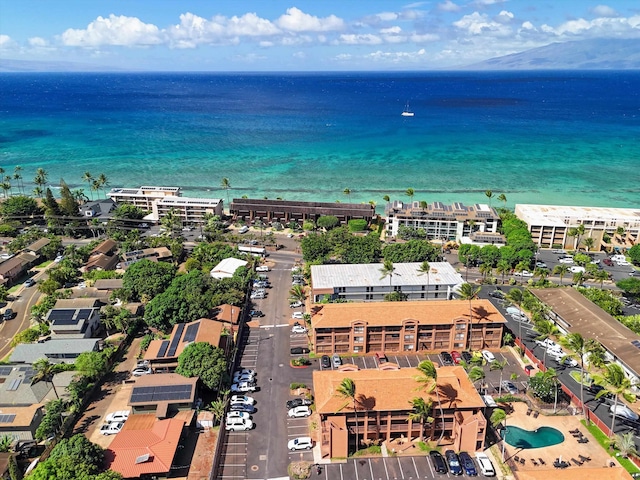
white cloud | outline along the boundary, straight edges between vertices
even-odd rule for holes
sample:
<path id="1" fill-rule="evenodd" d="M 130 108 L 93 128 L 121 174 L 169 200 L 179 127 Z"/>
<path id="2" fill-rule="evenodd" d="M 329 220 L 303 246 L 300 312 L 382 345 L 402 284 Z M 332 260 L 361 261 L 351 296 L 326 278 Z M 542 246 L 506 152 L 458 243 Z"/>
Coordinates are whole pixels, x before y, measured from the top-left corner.
<path id="1" fill-rule="evenodd" d="M 371 34 L 342 34 L 339 38 L 338 43 L 351 45 L 375 45 L 383 43 L 381 38 L 375 35 Z"/>
<path id="2" fill-rule="evenodd" d="M 386 22 L 391 21 L 398 19 L 398 14 L 394 12 L 382 12 L 374 15 L 381 20 Z"/>
<path id="3" fill-rule="evenodd" d="M 446 12 L 455 12 L 459 11 L 461 7 L 450 0 L 445 0 L 445 2 L 443 3 L 438 4 L 438 10 Z"/>
<path id="4" fill-rule="evenodd" d="M 474 5 L 482 7 L 483 6 L 488 6 L 497 4 L 504 3 L 509 0 L 476 0 L 472 2 Z"/>
<path id="5" fill-rule="evenodd" d="M 305 52 L 301 51 L 297 51 L 292 54 L 292 57 L 298 59 L 306 59 L 307 56 Z"/>
<path id="6" fill-rule="evenodd" d="M 417 43 L 422 43 L 433 42 L 439 40 L 439 35 L 435 34 L 414 34 L 409 37 L 409 38 L 412 42 Z"/>
<path id="7" fill-rule="evenodd" d="M 382 34 L 398 34 L 402 31 L 401 27 L 397 26 L 392 26 L 394 27 L 385 28 L 381 29 L 380 32 Z"/>
<path id="8" fill-rule="evenodd" d="M 259 41 L 259 46 L 262 47 L 266 48 L 271 47 L 275 44 L 274 43 L 270 41 L 261 41 L 260 43 Z"/>
<path id="9" fill-rule="evenodd" d="M 492 20 L 485 14 L 475 12 L 464 16 L 459 20 L 453 23 L 454 26 L 470 35 L 475 36 L 479 35 L 488 36 L 507 36 L 513 32 L 509 27 L 504 25 L 503 23 Z"/>
<path id="10" fill-rule="evenodd" d="M 405 63 L 409 62 L 413 63 L 424 58 L 426 54 L 426 49 L 421 49 L 414 52 L 384 52 L 380 50 L 365 55 L 366 58 L 375 62 L 393 64 Z"/>
<path id="11" fill-rule="evenodd" d="M 135 17 L 117 16 L 112 14 L 107 18 L 99 17 L 88 25 L 86 29 L 67 29 L 60 37 L 64 46 L 85 47 L 93 47 L 105 45 L 130 46 L 141 45 L 154 45 L 162 43 L 159 29 L 154 25 L 145 23 Z"/>
<path id="12" fill-rule="evenodd" d="M 590 21 L 582 18 L 566 22 L 555 28 L 546 26 L 543 27 L 548 27 L 547 31 L 561 37 L 564 36 L 574 38 L 577 36 L 581 38 L 590 38 L 615 35 L 621 37 L 633 37 L 637 38 L 640 34 L 640 15 L 626 18 L 609 18 L 603 17 L 594 19 Z"/>
<path id="13" fill-rule="evenodd" d="M 617 17 L 618 13 L 612 8 L 606 5 L 597 5 L 591 9 L 591 12 L 595 15 L 599 17 Z"/>
<path id="14" fill-rule="evenodd" d="M 344 54 L 339 54 L 334 57 L 336 60 L 341 61 L 348 61 L 352 59 L 354 57 L 350 54 L 342 53 Z"/>
<path id="15" fill-rule="evenodd" d="M 506 24 L 510 23 L 514 18 L 514 14 L 508 11 L 503 10 L 495 17 L 494 18 L 495 21 L 499 23 Z"/>
<path id="16" fill-rule="evenodd" d="M 15 45 L 15 43 L 11 38 L 10 36 L 4 34 L 0 34 L 0 48 L 7 48 L 11 47 Z"/>
<path id="17" fill-rule="evenodd" d="M 329 31 L 340 30 L 344 28 L 344 21 L 333 14 L 325 18 L 321 18 L 307 14 L 295 7 L 287 9 L 287 14 L 281 16 L 275 23 L 284 30 L 295 32 L 312 31 Z"/>

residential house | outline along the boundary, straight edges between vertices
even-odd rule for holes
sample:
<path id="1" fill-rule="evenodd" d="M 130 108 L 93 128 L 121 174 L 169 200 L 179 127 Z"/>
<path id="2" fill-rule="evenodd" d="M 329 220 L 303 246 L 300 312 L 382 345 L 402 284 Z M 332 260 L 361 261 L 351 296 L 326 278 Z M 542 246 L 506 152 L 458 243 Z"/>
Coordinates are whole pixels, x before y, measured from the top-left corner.
<path id="1" fill-rule="evenodd" d="M 480 299 L 469 302 L 460 300 L 422 302 L 418 301 L 369 303 L 338 303 L 317 305 L 312 308 L 311 331 L 316 354 L 345 353 L 406 352 L 438 352 L 444 350 L 476 350 L 500 347 L 506 320 L 488 300 Z"/>
<path id="2" fill-rule="evenodd" d="M 239 323 L 241 308 L 233 305 L 226 304 L 222 304 L 214 308 L 212 315 L 213 318 L 219 321 L 223 322 L 227 322 L 233 325 L 237 325 Z"/>
<path id="3" fill-rule="evenodd" d="M 231 278 L 234 274 L 238 268 L 246 266 L 248 263 L 247 261 L 231 257 L 229 257 L 219 262 L 210 272 L 210 276 L 216 279 L 227 278 Z"/>
<path id="4" fill-rule="evenodd" d="M 94 201 L 90 201 L 85 203 L 79 207 L 80 215 L 88 219 L 98 219 L 103 223 L 113 217 L 112 212 L 117 208 L 116 202 L 109 198 L 104 199 L 99 199 Z"/>
<path id="5" fill-rule="evenodd" d="M 117 242 L 111 239 L 107 239 L 97 246 L 91 251 L 85 267 L 85 271 L 100 270 L 113 270 L 120 261 L 119 257 L 115 255 L 115 251 L 117 248 Z"/>
<path id="6" fill-rule="evenodd" d="M 147 259 L 154 262 L 161 261 L 165 261 L 170 262 L 173 258 L 170 250 L 166 247 L 158 247 L 154 248 L 145 248 L 145 249 L 121 253 L 122 258 L 121 267 L 126 268 L 132 264 L 143 259 Z"/>
<path id="7" fill-rule="evenodd" d="M 52 338 L 57 339 L 79 339 L 95 337 L 100 327 L 100 312 L 98 307 L 93 307 L 89 308 L 54 308 L 49 311 L 45 319 L 49 324 Z M 98 299 L 91 299 L 96 305 Z"/>
<path id="8" fill-rule="evenodd" d="M 0 284 L 7 286 L 14 284 L 19 277 L 27 270 L 28 264 L 21 258 L 17 256 L 13 256 L 8 259 L 3 261 L 0 264 Z"/>
<path id="9" fill-rule="evenodd" d="M 222 348 L 228 355 L 233 345 L 233 324 L 206 318 L 202 318 L 193 322 L 174 325 L 170 338 L 166 340 L 151 340 L 143 359 L 148 360 L 153 370 L 174 371 L 178 364 L 178 357 L 189 344 L 196 342 L 206 342 L 215 347 Z M 239 307 L 233 307 L 239 311 Z"/>
<path id="10" fill-rule="evenodd" d="M 421 384 L 415 379 L 423 374 L 416 368 L 406 368 L 391 370 L 371 369 L 352 371 L 328 370 L 314 370 L 313 377 L 316 409 L 320 419 L 319 432 L 320 451 L 322 458 L 346 458 L 354 449 L 357 434 L 358 441 L 364 445 L 368 441 L 394 441 L 400 446 L 402 441 L 409 441 L 420 436 L 422 424 L 409 418 L 413 410 L 409 400 L 415 396 L 433 402 L 431 417 L 435 420 L 424 428 L 427 439 L 436 440 L 442 437 L 441 446 L 458 451 L 464 450 L 472 452 L 483 449 L 487 424 L 484 414 L 485 404 L 462 367 L 437 367 L 437 387 L 432 393 L 427 388 L 420 389 Z M 356 386 L 355 407 L 351 399 L 340 396 L 337 391 L 345 377 L 351 379 Z"/>
<path id="11" fill-rule="evenodd" d="M 51 339 L 40 343 L 24 344 L 20 344 L 16 346 L 10 357 L 10 362 L 32 364 L 37 360 L 41 358 L 46 358 L 52 363 L 74 363 L 76 358 L 83 352 L 99 351 L 100 340 L 96 338 L 69 338 L 67 339 Z"/>
<path id="12" fill-rule="evenodd" d="M 186 378 L 175 373 L 147 374 L 137 378 L 134 383 L 128 405 L 132 407 L 132 413 L 154 413 L 156 417 L 161 419 L 173 416 L 177 411 L 192 410 L 195 406 L 198 377 Z"/>
<path id="13" fill-rule="evenodd" d="M 29 245 L 23 250 L 33 253 L 36 257 L 41 258 L 45 255 L 43 251 L 51 242 L 51 239 L 46 237 L 42 237 Z"/>
<path id="14" fill-rule="evenodd" d="M 392 292 L 400 292 L 406 295 L 408 300 L 445 300 L 451 298 L 454 288 L 465 281 L 448 262 L 430 262 L 430 269 L 428 274 L 420 271 L 422 263 L 399 263 L 393 264 L 394 272 L 384 278 L 382 274 L 383 264 L 337 264 L 311 265 L 311 296 L 313 302 L 320 302 L 327 296 L 331 299 L 340 299 L 357 302 L 366 301 L 385 301 L 385 296 Z"/>

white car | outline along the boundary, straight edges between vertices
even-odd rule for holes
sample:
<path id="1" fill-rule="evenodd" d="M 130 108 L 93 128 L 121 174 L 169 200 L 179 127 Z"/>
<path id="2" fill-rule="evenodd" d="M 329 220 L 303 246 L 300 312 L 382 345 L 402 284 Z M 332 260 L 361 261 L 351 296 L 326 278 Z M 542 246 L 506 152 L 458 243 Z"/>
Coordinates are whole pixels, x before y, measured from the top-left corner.
<path id="1" fill-rule="evenodd" d="M 618 261 L 617 263 L 616 261 L 617 266 L 627 266 L 632 265 L 629 262 L 625 261 Z"/>
<path id="2" fill-rule="evenodd" d="M 496 358 L 493 353 L 487 350 L 482 350 L 482 357 L 487 361 L 485 362 L 490 363 L 496 360 Z"/>
<path id="3" fill-rule="evenodd" d="M 297 301 L 290 303 L 290 308 L 296 308 L 303 307 L 304 305 L 304 303 L 300 301 Z"/>
<path id="4" fill-rule="evenodd" d="M 583 267 L 574 265 L 569 268 L 569 272 L 572 273 L 582 273 L 586 272 L 586 269 Z"/>
<path id="5" fill-rule="evenodd" d="M 312 412 L 308 406 L 300 406 L 292 408 L 288 412 L 288 417 L 293 418 L 301 418 L 310 416 Z"/>
<path id="6" fill-rule="evenodd" d="M 119 433 L 123 426 L 124 426 L 124 422 L 115 422 L 111 423 L 108 423 L 101 426 L 100 431 L 103 435 L 111 435 Z"/>
<path id="7" fill-rule="evenodd" d="M 260 266 L 256 267 L 256 272 L 269 272 L 270 270 L 268 266 Z"/>
<path id="8" fill-rule="evenodd" d="M 153 373 L 151 367 L 145 366 L 138 366 L 132 370 L 132 375 L 135 376 L 141 376 L 151 374 Z"/>
<path id="9" fill-rule="evenodd" d="M 130 414 L 130 410 L 122 410 L 120 411 L 116 411 L 111 413 L 107 415 L 105 419 L 106 423 L 112 423 L 123 422 L 127 420 Z"/>
<path id="10" fill-rule="evenodd" d="M 233 382 L 236 383 L 254 383 L 255 381 L 255 376 L 251 374 L 242 374 L 237 372 L 233 377 Z"/>
<path id="11" fill-rule="evenodd" d="M 618 404 L 616 405 L 611 405 L 609 411 L 610 415 L 614 415 L 614 411 L 616 416 L 621 417 L 633 421 L 638 421 L 640 417 L 638 414 L 623 404 Z"/>
<path id="12" fill-rule="evenodd" d="M 294 325 L 292 328 L 291 333 L 294 334 L 303 334 L 307 333 L 307 329 L 304 327 L 300 325 Z"/>
<path id="13" fill-rule="evenodd" d="M 294 319 L 303 319 L 304 317 L 304 313 L 302 312 L 293 312 L 292 317 Z"/>
<path id="14" fill-rule="evenodd" d="M 495 476 L 496 474 L 495 470 L 490 460 L 487 455 L 483 452 L 475 452 L 475 458 L 481 472 L 483 476 L 490 477 Z"/>
<path id="15" fill-rule="evenodd" d="M 533 277 L 533 273 L 530 272 L 526 270 L 522 270 L 522 271 L 514 273 L 514 276 L 531 277 Z"/>
<path id="16" fill-rule="evenodd" d="M 253 429 L 253 424 L 252 420 L 243 418 L 230 418 L 225 424 L 225 429 L 228 431 L 247 431 Z"/>
<path id="17" fill-rule="evenodd" d="M 302 450 L 307 449 L 305 450 L 310 450 L 313 446 L 313 442 L 311 437 L 300 437 L 293 439 L 288 442 L 288 449 L 291 451 Z"/>
<path id="18" fill-rule="evenodd" d="M 231 411 L 226 414 L 227 422 L 231 419 L 235 418 L 239 418 L 248 420 L 250 417 L 249 413 L 240 411 Z"/>
<path id="19" fill-rule="evenodd" d="M 578 366 L 578 362 L 574 359 L 573 358 L 565 357 L 565 355 L 563 351 L 562 354 L 558 355 L 555 354 L 557 352 L 553 352 L 555 353 L 551 356 L 558 364 L 574 368 Z M 564 361 L 562 360 L 564 357 Z"/>
<path id="20" fill-rule="evenodd" d="M 58 263 L 62 261 L 65 258 L 64 255 L 59 255 L 54 259 L 54 263 Z"/>
<path id="21" fill-rule="evenodd" d="M 239 375 L 237 374 L 244 375 L 249 375 L 256 376 L 256 371 L 251 369 L 243 368 L 241 368 L 234 373 L 234 375 Z"/>
<path id="22" fill-rule="evenodd" d="M 230 400 L 231 405 L 232 404 L 239 404 L 252 405 L 256 402 L 255 401 L 252 397 L 243 395 L 233 395 Z"/>
<path id="23" fill-rule="evenodd" d="M 256 385 L 252 383 L 246 382 L 240 382 L 238 383 L 233 383 L 230 388 L 231 392 L 237 393 L 250 392 L 254 392 L 256 389 Z"/>
<path id="24" fill-rule="evenodd" d="M 573 258 L 571 257 L 564 257 L 562 258 L 558 259 L 559 263 L 569 264 L 573 264 L 574 262 Z"/>

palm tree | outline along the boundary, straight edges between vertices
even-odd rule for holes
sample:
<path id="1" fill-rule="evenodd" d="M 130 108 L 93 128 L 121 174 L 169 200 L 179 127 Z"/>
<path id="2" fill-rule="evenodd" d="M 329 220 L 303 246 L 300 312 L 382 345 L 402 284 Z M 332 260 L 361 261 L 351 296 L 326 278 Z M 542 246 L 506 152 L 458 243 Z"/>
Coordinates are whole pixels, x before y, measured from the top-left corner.
<path id="1" fill-rule="evenodd" d="M 579 286 L 581 286 L 587 278 L 586 272 L 579 271 L 575 273 L 574 273 L 572 278 L 573 282 Z"/>
<path id="2" fill-rule="evenodd" d="M 413 202 L 413 198 L 415 194 L 415 190 L 412 188 L 407 188 L 405 192 L 405 195 L 409 197 L 411 203 Z"/>
<path id="3" fill-rule="evenodd" d="M 622 368 L 618 363 L 610 363 L 606 365 L 601 373 L 592 374 L 596 383 L 604 388 L 595 397 L 596 400 L 609 393 L 614 394 L 614 399 L 612 421 L 609 434 L 613 435 L 614 433 L 618 401 L 619 401 L 619 396 L 629 392 L 632 385 L 630 380 L 626 377 Z"/>
<path id="4" fill-rule="evenodd" d="M 289 291 L 289 299 L 292 303 L 298 301 L 304 303 L 307 298 L 305 287 L 301 285 L 294 285 Z"/>
<path id="5" fill-rule="evenodd" d="M 5 199 L 6 198 L 8 197 L 8 193 L 11 189 L 11 183 L 6 181 L 0 182 L 0 187 L 3 191 L 3 195 Z"/>
<path id="6" fill-rule="evenodd" d="M 579 333 L 575 332 L 576 333 L 570 333 L 561 338 L 560 339 L 560 343 L 572 352 L 566 356 L 570 358 L 578 357 L 577 358 L 580 364 L 581 379 L 580 386 L 580 402 L 583 407 L 583 412 L 585 417 L 585 421 L 588 425 L 590 421 L 586 411 L 587 410 L 584 406 L 584 384 L 583 384 L 585 377 L 584 358 L 589 350 L 588 345 L 583 336 Z"/>
<path id="7" fill-rule="evenodd" d="M 502 461 L 504 464 L 505 444 L 506 430 L 507 426 L 506 422 L 507 416 L 505 410 L 498 408 L 493 410 L 490 419 L 493 428 L 496 429 L 500 424 L 504 422 L 505 435 L 502 439 L 503 443 L 502 448 Z"/>
<path id="8" fill-rule="evenodd" d="M 558 385 L 558 376 L 557 371 L 553 368 L 548 368 L 544 373 L 543 371 L 542 376 L 545 380 L 553 382 L 554 387 L 554 408 L 553 413 L 555 414 L 557 410 L 558 390 L 559 390 Z"/>
<path id="9" fill-rule="evenodd" d="M 430 415 L 433 405 L 432 400 L 426 400 L 421 397 L 415 397 L 409 402 L 412 406 L 413 410 L 407 417 L 407 421 L 419 422 L 421 427 L 420 440 L 424 439 L 424 430 L 425 424 L 430 424 L 435 420 Z"/>
<path id="10" fill-rule="evenodd" d="M 553 273 L 559 275 L 560 279 L 561 285 L 563 285 L 563 277 L 569 272 L 569 268 L 571 268 L 566 264 L 557 264 L 553 269 Z"/>
<path id="11" fill-rule="evenodd" d="M 589 252 L 591 248 L 593 248 L 595 244 L 595 239 L 592 237 L 587 237 L 583 239 L 583 244 L 586 248 L 587 252 Z"/>
<path id="12" fill-rule="evenodd" d="M 215 419 L 220 422 L 224 415 L 225 409 L 225 404 L 226 402 L 222 399 L 218 399 L 211 402 L 208 410 L 211 411 Z"/>
<path id="13" fill-rule="evenodd" d="M 352 379 L 348 378 L 344 378 L 336 389 L 336 393 L 341 397 L 345 399 L 349 399 L 353 402 L 353 406 L 356 422 L 355 430 L 356 438 L 356 446 L 355 450 L 357 451 L 359 447 L 359 426 L 357 414 L 356 388 L 356 384 Z"/>
<path id="14" fill-rule="evenodd" d="M 500 201 L 504 203 L 505 208 L 506 208 L 507 198 L 505 194 L 503 193 L 502 193 L 496 198 Z"/>
<path id="15" fill-rule="evenodd" d="M 534 323 L 534 330 L 538 332 L 539 335 L 535 338 L 536 340 L 543 341 L 551 337 L 559 334 L 559 330 L 554 323 L 548 320 L 542 320 Z M 545 349 L 543 356 L 543 364 L 546 364 L 546 359 L 547 349 Z"/>
<path id="16" fill-rule="evenodd" d="M 474 366 L 469 370 L 468 375 L 469 379 L 471 380 L 475 387 L 475 383 L 479 381 L 482 381 L 487 377 L 483 368 L 479 366 Z M 477 385 L 476 388 L 477 390 Z"/>
<path id="17" fill-rule="evenodd" d="M 14 172 L 13 179 L 18 181 L 19 186 L 22 194 L 24 194 L 23 176 L 22 175 L 23 168 L 19 165 L 18 165 L 14 167 Z"/>
<path id="18" fill-rule="evenodd" d="M 634 433 L 630 431 L 624 434 L 619 434 L 615 435 L 614 442 L 615 447 L 619 450 L 623 458 L 627 458 L 631 455 L 637 456 L 638 454 L 636 448 L 634 438 Z"/>
<path id="19" fill-rule="evenodd" d="M 346 188 L 343 190 L 343 194 L 347 195 L 350 202 L 350 196 L 352 192 L 351 189 L 347 188 Z"/>
<path id="20" fill-rule="evenodd" d="M 221 181 L 221 188 L 225 190 L 226 190 L 227 194 L 228 203 L 229 205 L 229 189 L 231 188 L 231 184 L 229 179 L 227 177 L 223 177 Z"/>
<path id="21" fill-rule="evenodd" d="M 549 275 L 550 271 L 546 268 L 536 268 L 534 271 L 534 276 L 536 276 L 540 278 L 542 284 L 544 285 L 546 279 Z"/>
<path id="22" fill-rule="evenodd" d="M 383 198 L 384 201 L 386 202 L 390 202 L 390 196 L 388 195 L 384 195 Z"/>
<path id="23" fill-rule="evenodd" d="M 585 228 L 584 224 L 581 224 L 577 227 L 568 228 L 567 235 L 575 238 L 575 240 L 574 249 L 579 250 L 580 245 L 581 237 L 585 232 Z"/>
<path id="24" fill-rule="evenodd" d="M 423 261 L 419 268 L 418 269 L 418 276 L 426 275 L 426 298 L 428 301 L 429 297 L 429 283 L 430 277 L 429 272 L 430 274 L 431 267 L 428 261 Z"/>
<path id="25" fill-rule="evenodd" d="M 468 332 L 469 348 L 473 350 L 472 339 L 473 315 L 472 306 L 472 300 L 476 298 L 481 290 L 481 286 L 474 286 L 468 283 L 464 283 L 460 285 L 457 293 L 461 300 L 469 300 L 469 317 Z"/>
<path id="26" fill-rule="evenodd" d="M 10 452 L 11 447 L 14 441 L 14 437 L 11 435 L 5 435 L 7 434 L 0 436 L 0 451 L 1 453 L 5 453 Z"/>
<path id="27" fill-rule="evenodd" d="M 493 194 L 492 190 L 486 190 L 485 193 L 486 196 L 489 200 L 489 205 L 491 208 L 491 202 L 493 195 Z"/>
<path id="28" fill-rule="evenodd" d="M 55 372 L 56 367 L 54 364 L 50 363 L 48 359 L 44 358 L 40 358 L 33 363 L 33 367 L 35 371 L 31 384 L 33 385 L 41 381 L 45 381 L 46 384 L 50 383 L 53 388 L 54 393 L 57 400 L 59 397 L 57 391 L 53 382 L 53 376 Z"/>
<path id="29" fill-rule="evenodd" d="M 43 187 L 37 186 L 32 190 L 33 195 L 38 198 L 42 198 L 44 192 L 42 188 Z"/>
<path id="30" fill-rule="evenodd" d="M 499 396 L 501 396 L 502 383 L 503 379 L 503 372 L 508 363 L 506 360 L 502 361 L 494 360 L 489 366 L 490 371 L 499 370 L 500 372 Z"/>
<path id="31" fill-rule="evenodd" d="M 105 196 L 106 198 L 106 191 L 105 187 L 108 186 L 109 183 L 107 178 L 105 174 L 103 173 L 101 173 L 98 177 L 98 179 L 97 179 L 100 185 L 100 187 L 103 191 L 103 193 Z"/>
<path id="32" fill-rule="evenodd" d="M 385 259 L 383 263 L 383 267 L 379 270 L 382 275 L 380 278 L 381 280 L 387 277 L 389 277 L 390 281 L 390 294 L 392 291 L 392 280 L 395 270 L 395 268 L 392 261 L 387 259 Z"/>
<path id="33" fill-rule="evenodd" d="M 524 261 L 520 261 L 514 268 L 514 271 L 517 272 L 521 273 L 524 271 L 528 271 L 529 267 L 529 262 Z M 521 283 L 523 283 L 524 279 L 524 275 L 520 277 Z"/>
<path id="34" fill-rule="evenodd" d="M 441 441 L 444 435 L 445 427 L 444 410 L 443 410 L 439 395 L 439 391 L 437 387 L 437 369 L 432 361 L 428 360 L 424 360 L 418 365 L 417 370 L 421 373 L 415 379 L 420 385 L 419 390 L 423 390 L 430 394 L 435 392 L 439 408 L 442 423 L 440 436 L 438 440 L 438 444 Z"/>
<path id="35" fill-rule="evenodd" d="M 599 281 L 601 285 L 601 289 L 603 289 L 603 285 L 604 281 L 609 279 L 609 274 L 607 271 L 603 270 L 597 270 L 593 275 L 594 280 Z"/>
<path id="36" fill-rule="evenodd" d="M 481 264 L 479 268 L 479 272 L 482 274 L 484 279 L 488 277 L 492 277 L 493 268 L 491 264 L 492 263 L 486 262 Z"/>
<path id="37" fill-rule="evenodd" d="M 82 178 L 84 182 L 86 182 L 89 186 L 91 192 L 93 191 L 91 188 L 93 184 L 94 179 L 89 171 L 85 171 Z M 91 194 L 91 200 L 93 200 L 93 194 Z"/>
<path id="38" fill-rule="evenodd" d="M 511 266 L 508 261 L 507 261 L 503 259 L 499 261 L 498 262 L 496 268 L 496 273 L 501 275 L 502 279 L 502 283 L 504 284 L 504 280 L 505 274 L 508 274 L 511 270 Z"/>

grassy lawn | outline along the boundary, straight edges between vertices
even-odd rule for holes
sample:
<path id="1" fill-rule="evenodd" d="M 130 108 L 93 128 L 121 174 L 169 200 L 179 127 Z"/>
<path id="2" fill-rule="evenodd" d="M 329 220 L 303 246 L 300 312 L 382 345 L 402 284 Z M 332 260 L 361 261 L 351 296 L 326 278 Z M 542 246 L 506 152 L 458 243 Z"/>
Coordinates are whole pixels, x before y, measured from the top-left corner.
<path id="1" fill-rule="evenodd" d="M 571 371 L 570 374 L 571 378 L 579 384 L 583 383 L 581 384 L 587 386 L 591 384 L 591 378 L 587 372 L 585 372 L 584 378 L 584 382 L 580 382 L 580 371 Z"/>
<path id="2" fill-rule="evenodd" d="M 17 284 L 13 286 L 8 290 L 9 295 L 10 294 L 15 292 L 20 288 L 21 284 Z"/>
<path id="3" fill-rule="evenodd" d="M 37 265 L 35 268 L 44 268 L 51 264 L 54 261 L 52 260 L 48 260 L 44 262 L 41 262 L 43 263 Z"/>
<path id="4" fill-rule="evenodd" d="M 585 420 L 581 420 L 581 422 L 596 439 L 603 449 L 612 456 L 616 458 L 626 471 L 630 473 L 635 473 L 640 472 L 640 470 L 632 461 L 615 455 L 619 453 L 619 449 L 609 449 L 610 442 L 609 438 L 594 424 L 587 426 Z"/>

